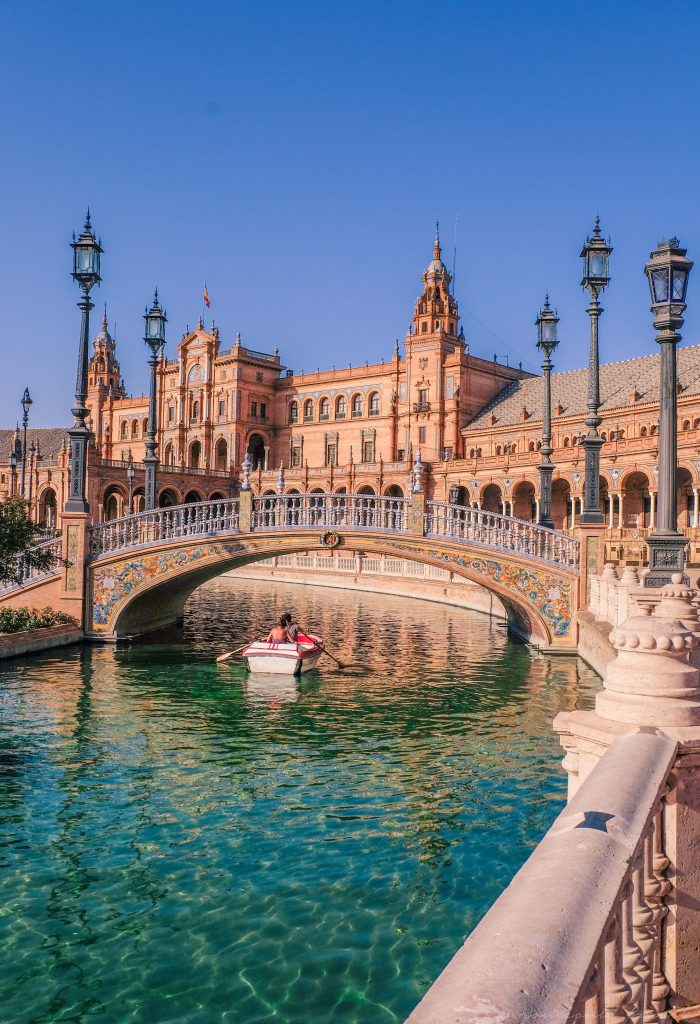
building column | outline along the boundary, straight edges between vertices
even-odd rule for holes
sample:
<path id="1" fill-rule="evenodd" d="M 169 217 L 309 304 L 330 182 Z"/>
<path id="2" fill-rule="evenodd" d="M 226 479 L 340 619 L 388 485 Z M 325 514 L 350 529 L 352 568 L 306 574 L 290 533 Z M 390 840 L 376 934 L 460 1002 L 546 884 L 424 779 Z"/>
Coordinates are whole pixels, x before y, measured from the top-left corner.
<path id="1" fill-rule="evenodd" d="M 264 464 L 263 468 L 267 471 L 269 468 L 269 460 L 270 446 L 264 446 Z"/>
<path id="2" fill-rule="evenodd" d="M 649 526 L 652 530 L 655 526 L 656 512 L 656 505 L 657 495 L 655 491 L 650 491 L 650 519 Z"/>
<path id="3" fill-rule="evenodd" d="M 535 498 L 535 523 L 539 522 L 540 514 L 540 500 L 537 495 Z"/>
<path id="4" fill-rule="evenodd" d="M 612 493 L 608 493 L 607 500 L 608 504 L 607 515 L 608 523 L 607 521 L 608 528 L 612 529 L 614 525 L 614 515 L 613 511 L 614 505 L 614 497 Z"/>
<path id="5" fill-rule="evenodd" d="M 621 491 L 618 496 L 618 528 L 621 529 L 623 528 L 623 492 Z"/>
<path id="6" fill-rule="evenodd" d="M 700 524 L 698 516 L 699 511 L 698 508 L 698 504 L 700 492 L 700 489 L 694 487 L 693 492 L 694 499 L 693 516 L 693 527 L 697 528 Z"/>

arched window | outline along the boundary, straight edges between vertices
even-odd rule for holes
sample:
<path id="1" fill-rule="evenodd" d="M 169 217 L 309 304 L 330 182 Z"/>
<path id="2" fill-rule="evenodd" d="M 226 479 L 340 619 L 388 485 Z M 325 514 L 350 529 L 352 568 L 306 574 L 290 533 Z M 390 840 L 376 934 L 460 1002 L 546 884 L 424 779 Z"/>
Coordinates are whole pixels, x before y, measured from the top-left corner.
<path id="1" fill-rule="evenodd" d="M 128 440 L 128 432 L 129 430 L 128 423 L 126 420 L 121 422 L 121 440 Z"/>
<path id="2" fill-rule="evenodd" d="M 475 449 L 473 448 L 471 448 L 469 453 L 469 457 L 472 458 L 474 457 L 475 453 Z"/>
<path id="3" fill-rule="evenodd" d="M 295 400 L 290 403 L 289 410 L 289 424 L 296 424 L 298 421 L 299 413 L 299 409 L 298 402 Z"/>
<path id="4" fill-rule="evenodd" d="M 370 395 L 369 402 L 369 416 L 378 416 L 380 412 L 380 401 L 378 392 L 374 392 Z"/>
<path id="5" fill-rule="evenodd" d="M 131 434 L 132 438 L 137 438 L 139 430 L 139 425 L 137 420 L 133 420 L 131 427 Z"/>
<path id="6" fill-rule="evenodd" d="M 346 414 L 346 399 L 344 395 L 341 395 L 337 398 L 336 403 L 335 414 L 336 418 L 345 418 Z"/>
<path id="7" fill-rule="evenodd" d="M 201 443 L 198 441 L 194 441 L 190 448 L 190 454 L 189 465 L 193 468 L 199 468 L 201 459 Z"/>
<path id="8" fill-rule="evenodd" d="M 502 449 L 500 445 L 497 445 L 495 451 L 496 456 L 500 456 L 502 453 Z"/>
<path id="9" fill-rule="evenodd" d="M 696 418 L 693 423 L 693 429 L 697 429 L 700 428 L 700 418 Z"/>
<path id="10" fill-rule="evenodd" d="M 320 403 L 319 410 L 319 416 L 320 420 L 328 420 L 330 417 L 330 403 L 328 398 L 322 398 Z"/>
<path id="11" fill-rule="evenodd" d="M 216 444 L 215 453 L 216 469 L 220 471 L 224 471 L 228 468 L 227 463 L 228 447 L 225 439 L 221 438 Z"/>
<path id="12" fill-rule="evenodd" d="M 570 439 L 568 436 L 563 438 L 563 447 L 567 449 L 570 445 Z"/>
<path id="13" fill-rule="evenodd" d="M 352 400 L 352 417 L 358 417 L 362 416 L 362 397 L 360 394 L 356 394 Z"/>
<path id="14" fill-rule="evenodd" d="M 530 452 L 534 452 L 535 450 L 535 443 L 532 441 L 530 441 L 528 447 L 528 451 Z"/>
<path id="15" fill-rule="evenodd" d="M 146 436 L 148 431 L 148 420 L 147 418 L 143 420 L 142 429 L 142 436 Z"/>
<path id="16" fill-rule="evenodd" d="M 313 420 L 313 402 L 311 399 L 307 399 L 304 403 L 304 421 L 308 422 Z"/>
<path id="17" fill-rule="evenodd" d="M 198 420 L 200 415 L 200 404 L 198 400 L 194 400 L 192 407 L 192 419 Z"/>
<path id="18" fill-rule="evenodd" d="M 624 439 L 625 435 L 625 430 L 622 428 L 617 431 L 617 439 L 619 440 Z"/>
<path id="19" fill-rule="evenodd" d="M 640 429 L 640 437 L 646 437 L 647 435 L 647 427 L 645 426 L 641 426 Z"/>
<path id="20" fill-rule="evenodd" d="M 690 420 L 684 420 L 681 429 L 685 431 L 690 430 Z"/>
<path id="21" fill-rule="evenodd" d="M 601 437 L 604 442 L 608 441 L 607 434 L 605 431 L 601 433 Z"/>
<path id="22" fill-rule="evenodd" d="M 651 436 L 655 436 L 658 432 L 658 425 L 654 423 L 651 427 Z"/>
<path id="23" fill-rule="evenodd" d="M 169 442 L 166 446 L 164 452 L 164 465 L 175 465 L 174 450 L 174 446 L 172 442 Z"/>

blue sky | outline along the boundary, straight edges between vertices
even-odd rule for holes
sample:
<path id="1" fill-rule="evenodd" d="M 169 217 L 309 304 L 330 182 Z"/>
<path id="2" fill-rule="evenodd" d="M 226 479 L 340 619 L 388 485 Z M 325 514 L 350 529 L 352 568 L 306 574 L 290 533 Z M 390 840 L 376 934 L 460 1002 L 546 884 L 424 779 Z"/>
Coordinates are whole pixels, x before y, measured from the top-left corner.
<path id="1" fill-rule="evenodd" d="M 665 7 L 643 1 L 585 5 L 579 2 L 339 3 L 104 2 L 94 5 L 30 2 L 0 8 L 0 124 L 4 144 L 0 172 L 0 277 L 3 426 L 13 425 L 25 384 L 33 391 L 35 425 L 68 423 L 75 376 L 79 319 L 67 245 L 89 204 L 104 246 L 102 287 L 93 294 L 98 307 L 107 301 L 128 390 L 141 393 L 147 379 L 141 315 L 157 284 L 168 313 L 168 350 L 171 357 L 186 325 L 197 322 L 205 278 L 226 347 L 240 329 L 244 344 L 267 351 L 279 344 L 284 362 L 297 371 L 391 357 L 394 338 L 406 332 L 423 267 L 430 258 L 435 218 L 441 220 L 446 262 L 451 266 L 455 221 L 458 217 L 456 293 L 473 353 L 537 368 L 534 320 L 547 288 L 561 316 L 557 369 L 586 365 L 588 328 L 578 255 L 597 211 L 615 247 L 601 328 L 601 358 L 611 360 L 655 351 L 643 265 L 658 238 L 677 233 L 691 258 L 700 257 L 700 159 L 698 54 L 700 3 L 679 0 Z M 684 345 L 700 341 L 700 267 L 689 286 Z"/>

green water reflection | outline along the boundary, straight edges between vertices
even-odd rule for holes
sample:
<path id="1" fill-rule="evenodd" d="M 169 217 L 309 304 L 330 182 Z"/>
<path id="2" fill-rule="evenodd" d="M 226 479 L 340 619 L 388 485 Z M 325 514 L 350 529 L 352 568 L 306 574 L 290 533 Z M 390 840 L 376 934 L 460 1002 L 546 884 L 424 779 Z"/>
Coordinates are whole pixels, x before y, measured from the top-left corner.
<path id="1" fill-rule="evenodd" d="M 9 1022 L 216 1022 L 400 1022 L 512 876 L 562 805 L 565 786 L 551 720 L 559 709 L 588 706 L 599 682 L 577 659 L 541 657 L 508 639 L 502 627 L 475 613 L 404 599 L 253 582 L 217 581 L 200 590 L 190 602 L 185 631 L 132 648 L 90 648 L 3 664 L 0 760 L 0 1017 Z M 362 660 L 368 667 L 340 673 L 332 666 L 300 680 L 246 676 L 239 662 L 216 667 L 212 656 L 243 641 L 290 605 L 303 623 L 320 629 L 341 661 Z"/>

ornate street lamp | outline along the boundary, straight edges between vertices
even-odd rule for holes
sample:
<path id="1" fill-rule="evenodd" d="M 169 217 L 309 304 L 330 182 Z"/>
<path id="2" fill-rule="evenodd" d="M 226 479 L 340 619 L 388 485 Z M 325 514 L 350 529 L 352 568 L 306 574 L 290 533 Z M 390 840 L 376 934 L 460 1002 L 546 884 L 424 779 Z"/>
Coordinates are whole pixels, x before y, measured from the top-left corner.
<path id="1" fill-rule="evenodd" d="M 28 487 L 28 495 L 27 499 L 28 505 L 28 513 L 31 518 L 32 488 L 35 458 L 37 449 L 33 440 L 29 449 L 29 464 Z"/>
<path id="2" fill-rule="evenodd" d="M 129 454 L 126 472 L 128 487 L 128 514 L 131 515 L 133 511 L 133 487 L 135 475 L 135 469 L 131 449 L 129 449 Z"/>
<path id="3" fill-rule="evenodd" d="M 580 255 L 583 260 L 583 275 L 581 284 L 590 293 L 591 301 L 587 311 L 590 318 L 590 333 L 587 406 L 588 414 L 585 421 L 588 431 L 582 442 L 585 460 L 584 507 L 580 519 L 580 525 L 604 525 L 605 519 L 600 507 L 600 452 L 603 442 L 597 431 L 602 420 L 599 414 L 600 398 L 598 336 L 598 321 L 603 310 L 597 298 L 609 282 L 609 257 L 612 249 L 601 236 L 600 221 L 596 215 L 593 236 L 587 239 Z"/>
<path id="4" fill-rule="evenodd" d="M 677 529 L 676 473 L 677 467 L 677 403 L 676 346 L 681 337 L 678 332 L 683 323 L 688 276 L 693 264 L 686 256 L 686 250 L 681 248 L 679 240 L 675 238 L 659 241 L 657 250 L 653 251 L 645 267 L 651 294 L 651 308 L 657 343 L 661 346 L 660 365 L 660 400 L 658 478 L 658 504 L 655 532 L 647 537 L 649 552 L 649 571 L 644 580 L 645 587 L 660 587 L 671 581 L 672 574 L 684 570 L 686 538 Z"/>
<path id="5" fill-rule="evenodd" d="M 73 267 L 72 276 L 78 283 L 83 293 L 78 305 L 82 314 L 74 406 L 72 410 L 74 421 L 68 432 L 70 444 L 70 474 L 69 493 L 65 508 L 67 512 L 89 512 L 86 489 L 87 453 L 90 431 L 86 423 L 88 412 L 85 402 L 87 395 L 88 365 L 89 313 L 93 306 L 88 296 L 92 287 L 100 282 L 100 257 L 103 250 L 93 231 L 88 210 L 84 228 L 78 240 L 73 234 Z"/>
<path id="6" fill-rule="evenodd" d="M 145 510 L 153 510 L 156 506 L 156 475 L 158 462 L 157 449 L 157 407 L 156 400 L 157 378 L 157 368 L 160 352 L 165 344 L 165 326 L 167 319 L 165 312 L 159 305 L 157 288 L 152 307 L 145 312 L 146 330 L 144 339 L 151 351 L 149 362 L 151 370 L 149 413 L 148 424 L 148 439 L 145 445 L 146 453 L 144 457 L 145 477 Z"/>
<path id="7" fill-rule="evenodd" d="M 546 295 L 545 302 L 535 322 L 538 330 L 537 346 L 545 357 L 542 365 L 544 381 L 544 395 L 541 450 L 542 460 L 539 466 L 540 478 L 540 504 L 539 525 L 553 530 L 554 524 L 551 513 L 552 503 L 552 479 L 554 468 L 551 458 L 552 453 L 551 438 L 551 372 L 552 368 L 551 355 L 558 345 L 557 326 L 559 319 L 550 307 L 548 295 Z"/>
<path id="8" fill-rule="evenodd" d="M 23 412 L 23 435 L 22 452 L 21 475 L 21 493 L 24 498 L 25 495 L 26 464 L 27 456 L 27 436 L 29 409 L 33 403 L 28 388 L 25 388 L 21 401 Z"/>
<path id="9" fill-rule="evenodd" d="M 10 476 L 10 482 L 9 493 L 10 497 L 14 496 L 16 485 L 16 477 L 17 457 L 14 448 L 10 452 L 9 460 Z"/>

